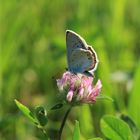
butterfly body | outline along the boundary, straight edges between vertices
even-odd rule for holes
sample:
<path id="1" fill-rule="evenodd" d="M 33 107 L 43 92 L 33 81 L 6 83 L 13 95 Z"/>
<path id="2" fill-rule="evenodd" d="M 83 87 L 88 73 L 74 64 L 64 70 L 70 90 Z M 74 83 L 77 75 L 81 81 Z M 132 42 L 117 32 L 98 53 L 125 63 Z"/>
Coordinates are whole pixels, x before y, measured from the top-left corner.
<path id="1" fill-rule="evenodd" d="M 96 53 L 92 48 L 92 47 L 87 44 L 86 42 L 81 36 L 74 32 L 70 30 L 67 30 L 66 33 L 66 38 L 67 54 L 68 70 L 73 73 L 82 73 L 87 75 L 92 76 L 94 71 L 97 67 L 98 63 L 98 59 Z"/>

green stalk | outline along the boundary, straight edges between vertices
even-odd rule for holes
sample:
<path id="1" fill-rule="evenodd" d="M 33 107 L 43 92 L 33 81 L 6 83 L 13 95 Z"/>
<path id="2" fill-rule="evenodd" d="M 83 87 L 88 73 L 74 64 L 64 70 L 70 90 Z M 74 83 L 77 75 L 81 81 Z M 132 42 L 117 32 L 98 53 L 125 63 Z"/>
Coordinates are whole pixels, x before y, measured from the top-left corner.
<path id="1" fill-rule="evenodd" d="M 59 130 L 58 140 L 61 140 L 61 137 L 64 126 L 68 116 L 71 110 L 72 106 L 70 106 L 64 116 L 63 120 L 61 124 L 61 126 Z"/>

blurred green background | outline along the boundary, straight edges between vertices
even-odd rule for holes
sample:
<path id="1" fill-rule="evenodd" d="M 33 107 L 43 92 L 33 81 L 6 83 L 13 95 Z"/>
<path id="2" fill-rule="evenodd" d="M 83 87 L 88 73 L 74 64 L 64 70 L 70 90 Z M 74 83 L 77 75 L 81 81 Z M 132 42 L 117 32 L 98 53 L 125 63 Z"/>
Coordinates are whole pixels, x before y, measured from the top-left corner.
<path id="1" fill-rule="evenodd" d="M 38 131 L 35 126 L 26 119 L 17 108 L 14 102 L 15 98 L 31 108 L 38 105 L 42 105 L 47 108 L 48 108 L 57 102 L 58 89 L 57 89 L 55 79 L 60 78 L 67 67 L 66 56 L 65 31 L 66 29 L 70 29 L 78 33 L 83 37 L 84 37 L 88 44 L 92 45 L 96 51 L 100 61 L 97 71 L 95 73 L 95 82 L 98 78 L 102 80 L 103 87 L 102 94 L 107 95 L 113 98 L 114 102 L 107 101 L 105 100 L 96 102 L 96 104 L 90 106 L 86 105 L 74 108 L 70 114 L 69 119 L 66 124 L 63 134 L 63 139 L 71 139 L 73 128 L 74 120 L 79 120 L 83 140 L 89 138 L 96 136 L 102 136 L 99 124 L 100 118 L 105 114 L 119 115 L 120 113 L 124 113 L 130 115 L 140 129 L 140 64 L 139 58 L 140 54 L 140 1 L 138 0 L 83 0 L 31 0 L 0 0 L 0 43 L 1 48 L 0 53 L 0 89 L 0 140 L 34 140 L 41 139 L 42 132 Z M 62 111 L 52 112 L 48 115 L 50 119 L 47 127 L 48 133 L 52 139 L 56 139 L 56 135 L 65 110 L 63 107 Z"/>

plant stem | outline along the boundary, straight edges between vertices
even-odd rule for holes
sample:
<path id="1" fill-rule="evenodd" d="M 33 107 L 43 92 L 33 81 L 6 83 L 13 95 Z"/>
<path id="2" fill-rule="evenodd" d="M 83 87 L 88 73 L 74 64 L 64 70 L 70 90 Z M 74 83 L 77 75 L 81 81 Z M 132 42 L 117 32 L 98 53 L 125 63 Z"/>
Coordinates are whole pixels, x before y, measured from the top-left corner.
<path id="1" fill-rule="evenodd" d="M 39 126 L 36 127 L 41 130 L 43 133 L 45 138 L 48 138 L 45 140 L 49 140 L 47 133 L 45 129 L 44 127 L 43 129 L 43 127 L 39 125 Z"/>
<path id="2" fill-rule="evenodd" d="M 45 129 L 42 129 L 42 131 L 44 135 L 47 139 L 48 140 L 48 136 Z"/>
<path id="3" fill-rule="evenodd" d="M 64 126 L 67 119 L 69 113 L 70 113 L 72 106 L 70 106 L 65 114 L 62 122 L 61 125 L 58 136 L 58 140 L 61 140 L 61 137 Z"/>

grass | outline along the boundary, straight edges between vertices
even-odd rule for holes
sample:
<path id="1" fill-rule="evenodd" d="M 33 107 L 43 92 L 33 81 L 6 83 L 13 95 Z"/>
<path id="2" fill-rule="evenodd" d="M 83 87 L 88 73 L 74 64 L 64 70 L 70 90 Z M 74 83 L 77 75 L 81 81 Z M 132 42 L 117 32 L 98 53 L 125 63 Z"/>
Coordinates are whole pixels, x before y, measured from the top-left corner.
<path id="1" fill-rule="evenodd" d="M 104 101 L 100 101 L 92 106 L 87 106 L 87 105 L 74 109 L 69 116 L 69 122 L 66 127 L 63 137 L 69 139 L 67 136 L 71 135 L 71 129 L 76 119 L 79 120 L 83 137 L 87 138 L 101 135 L 99 127 L 99 119 L 105 114 L 113 114 L 124 113 L 130 115 L 135 121 L 140 129 L 139 115 L 140 106 L 139 103 L 139 93 L 140 89 L 139 82 L 140 72 L 139 68 L 140 42 L 139 38 L 140 34 L 139 1 L 135 0 L 101 1 L 102 0 L 94 1 L 90 0 L 86 1 L 82 0 L 70 0 L 72 1 L 58 0 L 53 1 L 45 0 L 32 0 L 28 1 L 24 0 L 19 1 L 15 0 L 11 1 L 9 0 L 1 1 L 0 10 L 0 40 L 1 44 L 0 61 L 1 82 L 0 89 L 0 135 L 2 140 L 11 139 L 15 139 L 19 140 L 26 139 L 35 139 L 35 137 L 41 137 L 41 132 L 38 132 L 19 112 L 14 103 L 15 98 L 31 108 L 38 105 L 42 105 L 47 107 L 55 103 L 58 92 L 56 85 L 55 79 L 60 77 L 67 67 L 66 58 L 65 31 L 67 29 L 73 30 L 83 36 L 88 43 L 93 46 L 96 51 L 100 61 L 97 71 L 95 73 L 96 79 L 100 78 L 102 80 L 103 86 L 102 94 L 107 95 L 113 98 L 114 102 Z M 58 130 L 64 109 L 56 114 L 55 112 L 50 114 L 51 119 L 48 128 L 49 135 L 53 137 Z M 80 112 L 75 115 L 74 111 Z M 52 128 L 55 124 L 56 128 Z M 89 124 L 87 120 L 91 121 Z"/>

